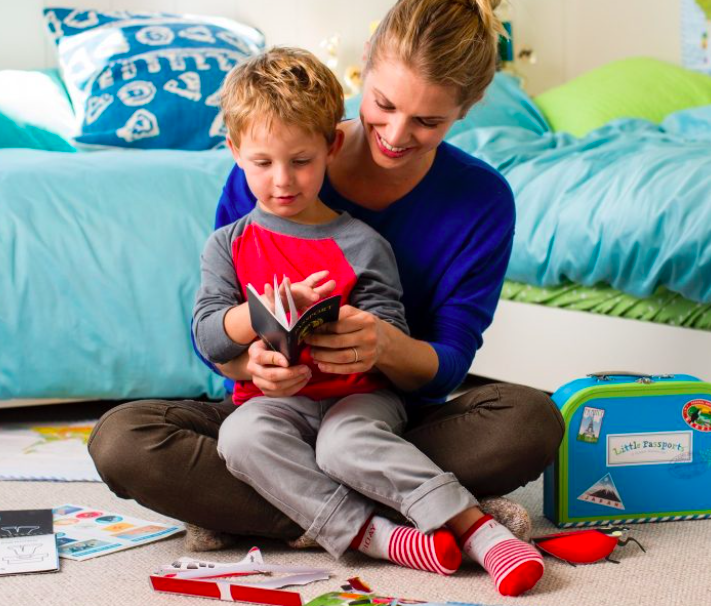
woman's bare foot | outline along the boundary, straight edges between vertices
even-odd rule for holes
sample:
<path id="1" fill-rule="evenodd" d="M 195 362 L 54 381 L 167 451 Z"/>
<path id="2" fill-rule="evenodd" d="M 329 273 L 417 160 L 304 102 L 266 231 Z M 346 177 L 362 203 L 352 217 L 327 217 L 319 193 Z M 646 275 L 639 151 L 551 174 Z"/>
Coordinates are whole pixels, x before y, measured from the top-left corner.
<path id="1" fill-rule="evenodd" d="M 225 549 L 232 547 L 237 543 L 237 537 L 228 533 L 207 529 L 191 524 L 186 524 L 185 548 L 190 552 L 215 551 Z"/>

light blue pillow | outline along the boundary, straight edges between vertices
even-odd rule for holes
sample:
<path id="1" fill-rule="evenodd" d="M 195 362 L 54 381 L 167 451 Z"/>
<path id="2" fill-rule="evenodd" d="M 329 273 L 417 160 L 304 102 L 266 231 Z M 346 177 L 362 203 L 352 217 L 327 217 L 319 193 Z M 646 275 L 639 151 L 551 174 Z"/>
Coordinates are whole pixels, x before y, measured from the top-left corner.
<path id="1" fill-rule="evenodd" d="M 464 118 L 456 122 L 446 138 L 451 138 L 459 133 L 472 128 L 483 127 L 518 127 L 539 134 L 550 132 L 550 128 L 545 119 L 534 103 L 532 99 L 522 88 L 519 78 L 503 72 L 497 72 L 492 82 L 487 89 L 482 100 L 475 104 Z"/>
<path id="2" fill-rule="evenodd" d="M 346 120 L 358 118 L 359 114 L 359 109 L 362 98 L 362 96 L 360 93 L 345 100 L 345 113 L 344 117 Z"/>
<path id="3" fill-rule="evenodd" d="M 0 148 L 30 148 L 51 151 L 75 151 L 70 141 L 74 124 L 74 113 L 66 91 L 56 70 L 25 71 L 21 70 L 0 70 Z"/>
<path id="4" fill-rule="evenodd" d="M 56 43 L 62 75 L 76 112 L 78 125 L 75 141 L 78 145 L 89 146 L 202 150 L 223 145 L 225 131 L 219 107 L 219 89 L 226 74 L 233 66 L 264 49 L 264 37 L 258 30 L 227 19 L 148 12 L 77 10 L 66 8 L 50 8 L 43 10 L 47 26 Z"/>
<path id="5" fill-rule="evenodd" d="M 463 119 L 456 121 L 448 133 L 446 139 L 448 140 L 460 133 L 478 127 L 519 127 L 540 134 L 550 132 L 550 128 L 545 119 L 534 103 L 530 96 L 521 88 L 520 80 L 516 77 L 506 73 L 498 72 L 487 89 L 482 100 L 473 106 Z M 346 100 L 346 119 L 357 118 L 361 99 L 361 94 Z"/>

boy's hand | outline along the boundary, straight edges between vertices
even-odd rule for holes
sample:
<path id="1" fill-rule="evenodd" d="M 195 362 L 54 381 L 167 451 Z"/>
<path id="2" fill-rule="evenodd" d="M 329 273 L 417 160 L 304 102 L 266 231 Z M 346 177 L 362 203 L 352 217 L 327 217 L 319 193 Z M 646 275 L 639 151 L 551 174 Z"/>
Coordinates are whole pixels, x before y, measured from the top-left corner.
<path id="1" fill-rule="evenodd" d="M 292 396 L 305 387 L 311 377 L 311 371 L 307 365 L 300 365 L 289 367 L 288 362 L 283 355 L 270 349 L 262 340 L 258 339 L 251 344 L 248 350 L 249 359 L 246 369 L 251 374 L 253 383 L 268 397 L 285 397 Z"/>
<path id="2" fill-rule="evenodd" d="M 336 289 L 336 284 L 335 280 L 329 280 L 320 284 L 329 274 L 328 270 L 323 270 L 310 275 L 302 281 L 295 283 L 291 283 L 286 277 L 280 286 L 280 295 L 285 308 L 288 310 L 288 305 L 284 290 L 285 284 L 289 286 L 298 312 L 300 312 L 308 308 L 321 299 L 331 294 Z M 274 290 L 271 285 L 265 283 L 264 294 L 273 312 L 274 306 Z"/>

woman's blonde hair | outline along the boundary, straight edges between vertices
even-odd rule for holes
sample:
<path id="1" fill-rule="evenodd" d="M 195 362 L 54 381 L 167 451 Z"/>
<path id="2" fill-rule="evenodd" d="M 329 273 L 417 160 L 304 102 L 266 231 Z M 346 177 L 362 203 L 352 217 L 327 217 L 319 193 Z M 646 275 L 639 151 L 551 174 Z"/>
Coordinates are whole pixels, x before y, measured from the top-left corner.
<path id="1" fill-rule="evenodd" d="M 380 23 L 371 39 L 365 70 L 366 74 L 377 62 L 385 57 L 401 61 L 431 83 L 454 88 L 457 92 L 457 101 L 465 111 L 481 98 L 495 73 L 498 50 L 498 36 L 506 32 L 493 10 L 500 4 L 500 0 L 399 0 Z"/>
<path id="2" fill-rule="evenodd" d="M 334 74 L 310 52 L 297 48 L 275 47 L 236 66 L 226 77 L 222 87 L 220 101 L 224 119 L 230 138 L 235 145 L 239 145 L 241 134 L 258 119 L 263 121 L 269 129 L 275 119 L 285 124 L 298 126 L 310 132 L 324 135 L 329 145 L 335 140 L 337 126 L 344 114 L 343 89 Z"/>

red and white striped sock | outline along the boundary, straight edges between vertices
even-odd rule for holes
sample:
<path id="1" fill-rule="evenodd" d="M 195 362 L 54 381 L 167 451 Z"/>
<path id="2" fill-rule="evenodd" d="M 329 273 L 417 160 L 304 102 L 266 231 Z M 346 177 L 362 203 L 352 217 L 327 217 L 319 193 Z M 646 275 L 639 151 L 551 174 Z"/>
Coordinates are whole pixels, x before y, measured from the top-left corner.
<path id="1" fill-rule="evenodd" d="M 447 529 L 439 529 L 430 534 L 426 534 L 414 528 L 398 525 L 385 518 L 373 515 L 361 529 L 350 546 L 374 558 L 385 559 L 405 567 L 447 575 L 455 574 L 461 564 L 462 554 L 454 536 Z"/>
<path id="2" fill-rule="evenodd" d="M 543 574 L 544 568 L 542 556 L 535 547 L 518 539 L 505 527 L 497 522 L 489 515 L 485 515 L 470 528 L 460 539 L 464 552 L 481 565 L 492 577 L 498 590 L 502 595 L 517 596 L 533 588 Z"/>

